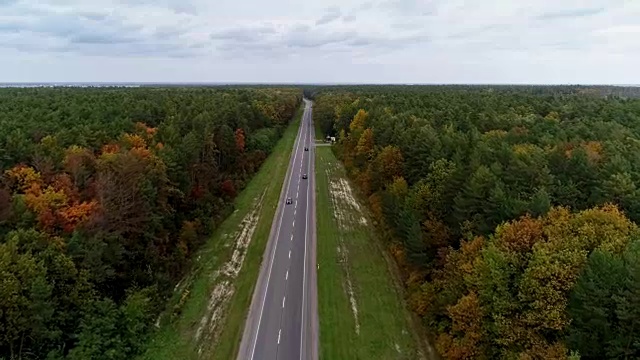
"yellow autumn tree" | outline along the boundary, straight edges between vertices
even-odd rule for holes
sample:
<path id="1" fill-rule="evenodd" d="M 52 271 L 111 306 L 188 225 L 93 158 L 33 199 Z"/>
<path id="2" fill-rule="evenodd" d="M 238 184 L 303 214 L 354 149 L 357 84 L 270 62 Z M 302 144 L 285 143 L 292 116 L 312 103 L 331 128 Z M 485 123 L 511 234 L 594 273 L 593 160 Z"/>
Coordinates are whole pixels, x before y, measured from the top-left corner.
<path id="1" fill-rule="evenodd" d="M 371 160 L 374 154 L 374 138 L 373 129 L 367 128 L 363 132 L 358 141 L 356 148 L 356 155 L 366 161 Z"/>
<path id="2" fill-rule="evenodd" d="M 365 123 L 367 119 L 368 115 L 368 114 L 365 110 L 361 109 L 356 113 L 356 114 L 350 124 L 350 131 L 352 132 L 363 131 L 365 128 Z"/>
<path id="3" fill-rule="evenodd" d="M 31 188 L 35 186 L 40 187 L 42 184 L 42 179 L 40 174 L 36 170 L 31 167 L 22 165 L 19 165 L 5 171 L 5 175 L 8 180 L 10 186 L 23 193 L 27 192 Z"/>

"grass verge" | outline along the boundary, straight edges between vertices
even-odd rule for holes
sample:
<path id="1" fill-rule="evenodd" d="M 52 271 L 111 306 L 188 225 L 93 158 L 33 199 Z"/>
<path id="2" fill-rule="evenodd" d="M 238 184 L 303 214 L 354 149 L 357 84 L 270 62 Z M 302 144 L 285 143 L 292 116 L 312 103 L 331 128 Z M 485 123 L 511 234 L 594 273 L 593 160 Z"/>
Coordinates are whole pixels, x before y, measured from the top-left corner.
<path id="1" fill-rule="evenodd" d="M 318 306 L 320 326 L 320 359 L 416 359 L 421 357 L 410 322 L 410 316 L 398 291 L 376 238 L 364 207 L 359 204 L 352 191 L 343 168 L 332 152 L 331 147 L 317 147 L 316 152 L 317 229 L 318 287 Z"/>
<path id="2" fill-rule="evenodd" d="M 250 304 L 279 197 L 300 122 L 304 106 L 302 106 L 261 168 L 235 200 L 235 211 L 218 228 L 196 256 L 192 270 L 178 286 L 166 312 L 159 320 L 159 329 L 153 334 L 146 352 L 140 356 L 139 360 L 176 359 L 235 359 L 244 327 L 245 320 Z M 172 316 L 173 309 L 179 309 L 179 315 Z"/>

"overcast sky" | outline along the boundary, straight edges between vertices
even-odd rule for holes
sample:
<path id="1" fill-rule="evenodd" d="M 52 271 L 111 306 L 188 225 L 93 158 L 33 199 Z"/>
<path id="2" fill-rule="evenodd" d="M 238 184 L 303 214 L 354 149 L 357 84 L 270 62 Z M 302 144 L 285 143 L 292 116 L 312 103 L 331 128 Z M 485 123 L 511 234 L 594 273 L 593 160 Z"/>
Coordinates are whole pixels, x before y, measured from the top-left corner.
<path id="1" fill-rule="evenodd" d="M 0 0 L 0 82 L 80 81 L 119 82 L 302 82 L 357 83 L 576 83 L 639 84 L 640 77 L 640 0 L 379 0 L 375 1 L 339 0 L 302 1 L 289 0 Z"/>

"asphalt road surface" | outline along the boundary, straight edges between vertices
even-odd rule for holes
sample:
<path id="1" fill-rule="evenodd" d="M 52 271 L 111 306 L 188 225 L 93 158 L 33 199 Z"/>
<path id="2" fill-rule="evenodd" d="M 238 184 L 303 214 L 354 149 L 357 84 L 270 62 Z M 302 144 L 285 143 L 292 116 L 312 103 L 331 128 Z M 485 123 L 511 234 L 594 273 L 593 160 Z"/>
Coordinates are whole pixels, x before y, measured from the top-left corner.
<path id="1" fill-rule="evenodd" d="M 294 360 L 316 360 L 318 356 L 318 327 L 317 304 L 315 212 L 314 145 L 314 132 L 312 122 L 312 102 L 305 100 L 304 112 L 283 186 L 279 204 L 274 219 L 248 316 L 238 356 L 238 360 Z M 292 204 L 286 204 L 286 198 L 291 198 Z M 308 174 L 307 179 L 303 179 L 303 174 Z"/>

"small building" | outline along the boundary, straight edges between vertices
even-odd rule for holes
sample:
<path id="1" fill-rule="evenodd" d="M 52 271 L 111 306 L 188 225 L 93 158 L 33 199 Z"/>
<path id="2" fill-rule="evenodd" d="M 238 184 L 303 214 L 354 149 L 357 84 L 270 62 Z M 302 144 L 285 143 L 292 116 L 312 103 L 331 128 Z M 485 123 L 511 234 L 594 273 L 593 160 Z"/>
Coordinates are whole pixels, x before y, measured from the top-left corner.
<path id="1" fill-rule="evenodd" d="M 336 141 L 336 137 L 329 136 L 326 136 L 325 140 L 324 138 L 324 142 L 328 142 L 335 143 Z"/>

